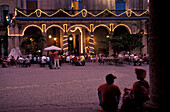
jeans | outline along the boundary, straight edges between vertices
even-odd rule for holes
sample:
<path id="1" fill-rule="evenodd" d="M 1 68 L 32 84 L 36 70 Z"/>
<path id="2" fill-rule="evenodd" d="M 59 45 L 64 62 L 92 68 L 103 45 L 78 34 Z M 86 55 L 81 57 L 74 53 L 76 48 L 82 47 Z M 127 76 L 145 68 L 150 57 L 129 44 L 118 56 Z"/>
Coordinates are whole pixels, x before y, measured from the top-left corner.
<path id="1" fill-rule="evenodd" d="M 54 59 L 54 68 L 56 68 L 56 62 L 59 69 L 60 68 L 59 61 L 59 59 Z"/>
<path id="2" fill-rule="evenodd" d="M 102 108 L 103 110 L 108 111 L 116 112 L 118 108 L 118 103 L 117 103 L 114 105 L 103 104 L 102 101 L 102 97 L 101 92 L 98 92 L 98 96 L 100 104 L 99 102 L 99 104 Z"/>

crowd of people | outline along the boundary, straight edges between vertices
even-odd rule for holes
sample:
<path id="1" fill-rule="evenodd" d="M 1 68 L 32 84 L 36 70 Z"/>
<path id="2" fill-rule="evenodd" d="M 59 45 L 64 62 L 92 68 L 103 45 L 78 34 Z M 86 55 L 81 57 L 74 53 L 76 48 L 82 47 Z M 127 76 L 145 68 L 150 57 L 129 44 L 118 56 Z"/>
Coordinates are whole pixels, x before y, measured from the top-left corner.
<path id="1" fill-rule="evenodd" d="M 59 52 L 57 51 L 53 52 L 50 52 L 46 55 L 41 55 L 43 56 L 38 55 L 34 55 L 30 54 L 26 56 L 18 56 L 15 60 L 14 56 L 8 57 L 9 56 L 3 57 L 5 58 L 0 57 L 0 64 L 2 64 L 2 67 L 14 66 L 25 67 L 30 67 L 32 63 L 33 64 L 39 64 L 41 68 L 42 67 L 48 66 L 50 69 L 54 69 L 52 68 L 56 69 L 56 68 L 60 69 L 61 63 L 61 56 Z"/>
<path id="2" fill-rule="evenodd" d="M 123 64 L 124 63 L 132 64 L 132 62 L 134 66 L 140 66 L 144 64 L 145 63 L 149 64 L 149 55 L 147 54 L 140 53 L 140 55 L 138 55 L 135 53 L 125 52 L 127 53 L 119 53 L 121 54 L 116 53 L 110 57 L 108 56 L 103 55 L 105 54 L 100 53 L 94 56 L 95 55 L 87 55 L 89 54 L 83 55 L 85 54 L 77 55 L 72 54 L 68 55 L 69 54 L 61 55 L 62 54 L 58 51 L 51 51 L 46 55 L 41 55 L 43 56 L 38 55 L 34 55 L 30 54 L 25 56 L 18 56 L 15 60 L 14 56 L 8 57 L 9 56 L 3 57 L 5 58 L 0 57 L 0 64 L 2 64 L 2 67 L 14 66 L 19 65 L 19 67 L 30 67 L 32 63 L 33 64 L 40 64 L 40 67 L 44 67 L 47 66 L 51 69 L 56 69 L 56 68 L 60 69 L 62 63 L 70 63 L 73 65 L 80 66 L 84 66 L 86 61 L 93 62 L 105 63 L 110 64 L 110 60 L 112 60 L 117 64 L 118 62 Z"/>
<path id="3" fill-rule="evenodd" d="M 124 63 L 133 64 L 134 66 L 138 66 L 136 65 L 140 66 L 144 64 L 144 63 L 149 64 L 149 56 L 150 55 L 141 53 L 138 55 L 135 53 L 125 52 L 127 53 L 120 52 L 122 53 L 117 54 L 119 53 L 116 53 L 109 57 L 110 56 L 104 56 L 106 55 L 99 53 L 101 54 L 99 54 L 94 57 L 95 56 L 91 57 L 91 58 L 90 60 L 94 62 L 99 62 L 100 64 L 103 63 L 103 64 L 109 62 L 111 62 L 107 60 L 112 60 L 117 63 L 118 62 L 123 64 Z"/>
<path id="4" fill-rule="evenodd" d="M 15 60 L 14 56 L 8 57 L 9 56 L 3 57 L 5 58 L 0 57 L 0 64 L 2 64 L 2 67 L 16 66 L 23 67 L 30 67 L 32 63 L 33 64 L 38 64 L 41 66 L 39 67 L 44 67 L 48 66 L 51 69 L 58 69 L 56 68 L 60 69 L 62 63 L 67 63 L 78 66 L 84 66 L 85 64 L 85 56 L 83 54 L 79 56 L 80 55 L 75 55 L 73 54 L 65 56 L 67 55 L 60 55 L 62 54 L 58 51 L 51 51 L 46 54 L 48 55 L 33 55 L 31 54 L 23 56 L 18 56 Z"/>

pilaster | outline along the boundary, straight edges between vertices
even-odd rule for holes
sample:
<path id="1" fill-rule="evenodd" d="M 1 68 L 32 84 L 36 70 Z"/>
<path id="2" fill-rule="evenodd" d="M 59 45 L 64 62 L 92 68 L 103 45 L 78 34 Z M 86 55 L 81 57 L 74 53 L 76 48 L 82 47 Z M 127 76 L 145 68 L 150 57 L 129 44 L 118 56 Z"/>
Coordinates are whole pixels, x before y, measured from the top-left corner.
<path id="1" fill-rule="evenodd" d="M 163 36 L 168 32 L 164 32 L 166 31 L 166 28 L 161 26 L 163 24 L 162 21 L 162 15 L 161 11 L 162 9 L 159 10 L 158 7 L 162 7 L 160 6 L 163 5 L 160 0 L 150 0 L 150 15 L 149 22 L 150 26 L 149 33 L 150 31 L 149 42 L 149 57 L 150 55 L 149 61 L 150 79 L 150 87 L 151 85 L 150 94 L 150 99 L 149 101 L 145 103 L 145 108 L 146 112 L 169 112 L 169 100 L 168 95 L 169 97 L 169 91 L 168 87 L 169 83 L 169 79 L 168 77 L 170 73 L 169 70 L 169 59 L 167 59 L 164 57 L 169 55 L 168 54 L 167 48 L 169 47 L 168 42 L 169 42 L 167 36 Z"/>
<path id="2" fill-rule="evenodd" d="M 90 34 L 89 43 L 89 51 L 90 53 L 94 53 L 94 34 L 92 33 Z"/>

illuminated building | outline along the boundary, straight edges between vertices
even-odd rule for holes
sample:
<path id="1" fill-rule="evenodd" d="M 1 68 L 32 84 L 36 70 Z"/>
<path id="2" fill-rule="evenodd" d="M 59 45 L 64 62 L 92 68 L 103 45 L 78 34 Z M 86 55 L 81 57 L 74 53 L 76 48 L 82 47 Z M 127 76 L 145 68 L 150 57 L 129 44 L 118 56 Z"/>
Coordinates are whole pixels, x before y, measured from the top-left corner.
<path id="1" fill-rule="evenodd" d="M 24 39 L 24 37 L 28 37 L 29 35 L 34 34 L 41 33 L 46 41 L 46 44 L 44 43 L 43 47 L 49 46 L 55 43 L 55 45 L 62 48 L 66 52 L 76 49 L 80 53 L 103 53 L 111 55 L 113 53 L 110 45 L 105 45 L 100 42 L 103 41 L 110 37 L 110 38 L 117 33 L 118 33 L 116 29 L 118 28 L 125 31 L 127 33 L 133 34 L 137 33 L 142 29 L 144 32 L 142 41 L 145 46 L 142 50 L 145 53 L 147 53 L 147 41 L 148 27 L 147 29 L 148 21 L 148 15 L 149 11 L 147 8 L 147 0 L 87 0 L 10 0 L 10 3 L 5 3 L 13 8 L 9 12 L 13 14 L 13 18 L 12 18 L 10 26 L 8 26 L 8 50 L 9 50 L 15 47 L 20 47 L 20 46 Z M 21 47 L 22 52 L 25 51 Z M 4 3 L 0 1 L 1 5 Z M 13 13 L 13 9 L 16 8 Z"/>

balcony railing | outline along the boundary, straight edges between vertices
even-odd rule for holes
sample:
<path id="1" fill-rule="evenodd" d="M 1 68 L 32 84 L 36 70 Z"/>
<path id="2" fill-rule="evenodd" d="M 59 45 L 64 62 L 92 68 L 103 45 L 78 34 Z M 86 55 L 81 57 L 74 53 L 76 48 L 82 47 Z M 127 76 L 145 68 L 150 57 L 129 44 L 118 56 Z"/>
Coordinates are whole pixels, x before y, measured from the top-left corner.
<path id="1" fill-rule="evenodd" d="M 37 9 L 33 10 L 25 9 L 15 9 L 15 16 L 18 17 L 148 17 L 149 13 L 149 10 L 130 10 L 132 9 L 124 10 L 107 10 L 109 9 L 101 10 L 88 10 L 84 9 L 80 10 L 65 10 L 61 9 L 57 10 L 51 10 Z"/>

